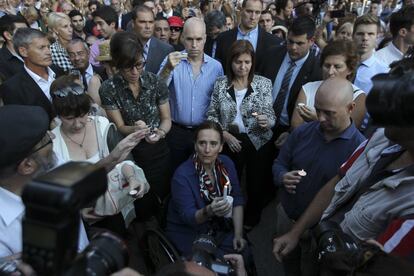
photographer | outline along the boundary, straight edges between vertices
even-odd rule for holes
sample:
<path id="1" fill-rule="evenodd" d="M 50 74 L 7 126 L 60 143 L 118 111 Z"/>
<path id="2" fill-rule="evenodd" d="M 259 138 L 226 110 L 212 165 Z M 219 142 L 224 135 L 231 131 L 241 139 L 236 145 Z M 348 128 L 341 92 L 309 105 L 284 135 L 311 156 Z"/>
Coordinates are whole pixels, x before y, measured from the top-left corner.
<path id="1" fill-rule="evenodd" d="M 0 258 L 20 253 L 22 250 L 22 227 L 21 223 L 25 208 L 20 196 L 25 186 L 30 182 L 32 178 L 37 177 L 47 172 L 56 165 L 55 159 L 52 148 L 52 139 L 55 137 L 48 131 L 49 123 L 49 119 L 47 114 L 41 107 L 29 106 L 8 105 L 0 108 L 0 145 Z M 121 161 L 125 159 L 126 155 L 134 148 L 141 138 L 141 133 L 133 133 L 121 141 L 111 153 L 111 154 L 96 164 L 100 167 L 110 168 Z M 86 246 L 88 242 L 83 225 L 81 224 L 80 231 L 78 249 L 81 250 Z"/>
<path id="2" fill-rule="evenodd" d="M 414 83 L 412 63 L 412 59 L 401 61 L 401 64 L 412 66 L 408 69 L 401 66 L 394 69 L 392 73 L 379 75 L 374 78 L 374 86 L 367 100 L 367 108 L 374 122 L 383 125 L 386 129 L 379 129 L 366 144 L 361 145 L 341 168 L 340 173 L 331 179 L 319 192 L 307 209 L 296 222 L 288 233 L 274 239 L 273 254 L 280 261 L 296 246 L 302 233 L 307 229 L 315 225 L 320 219 L 338 223 L 342 231 L 354 239 L 361 240 L 374 239 L 385 230 L 394 218 L 408 216 L 414 214 L 414 179 L 413 175 L 414 165 L 414 111 L 412 107 L 414 91 Z"/>

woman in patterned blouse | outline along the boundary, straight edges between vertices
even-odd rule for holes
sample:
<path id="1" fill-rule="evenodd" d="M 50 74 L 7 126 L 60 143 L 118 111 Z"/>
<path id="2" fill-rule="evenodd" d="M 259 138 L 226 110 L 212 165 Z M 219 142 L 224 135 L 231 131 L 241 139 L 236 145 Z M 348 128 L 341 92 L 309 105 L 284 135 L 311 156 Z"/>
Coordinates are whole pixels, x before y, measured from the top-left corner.
<path id="1" fill-rule="evenodd" d="M 121 134 L 127 135 L 139 129 L 149 128 L 150 132 L 146 137 L 132 152 L 134 158 L 137 164 L 143 169 L 151 188 L 161 200 L 169 193 L 170 179 L 171 174 L 169 149 L 164 138 L 171 127 L 170 109 L 168 99 L 168 90 L 165 84 L 154 74 L 144 71 L 145 64 L 142 47 L 136 35 L 129 32 L 118 32 L 111 38 L 110 49 L 113 65 L 119 70 L 113 77 L 103 82 L 99 90 L 102 104 L 110 120 L 114 122 Z"/>
<path id="2" fill-rule="evenodd" d="M 50 47 L 52 58 L 52 62 L 57 66 L 67 73 L 74 68 L 69 58 L 67 50 L 67 46 L 69 42 L 72 38 L 73 30 L 70 19 L 66 14 L 57 12 L 53 12 L 48 15 L 48 27 L 53 36 L 57 39 Z"/>
<path id="3" fill-rule="evenodd" d="M 227 66 L 227 71 L 229 75 L 218 78 L 215 84 L 211 102 L 208 113 L 208 120 L 216 121 L 222 125 L 224 132 L 225 146 L 223 152 L 231 157 L 235 164 L 240 180 L 242 173 L 246 168 L 247 197 L 245 225 L 252 226 L 258 223 L 261 211 L 272 198 L 274 193 L 273 189 L 271 168 L 273 160 L 274 145 L 270 142 L 273 133 L 271 129 L 275 123 L 275 117 L 272 105 L 272 84 L 270 80 L 254 74 L 255 58 L 254 49 L 249 41 L 240 40 L 234 42 L 229 52 L 230 56 Z"/>

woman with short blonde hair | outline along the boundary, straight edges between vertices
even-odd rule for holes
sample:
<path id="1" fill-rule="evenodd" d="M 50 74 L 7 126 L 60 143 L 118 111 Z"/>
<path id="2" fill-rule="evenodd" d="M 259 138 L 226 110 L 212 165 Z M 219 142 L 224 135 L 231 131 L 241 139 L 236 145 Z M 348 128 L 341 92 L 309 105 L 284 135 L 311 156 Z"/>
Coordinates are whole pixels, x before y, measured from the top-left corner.
<path id="1" fill-rule="evenodd" d="M 51 46 L 50 48 L 52 56 L 52 61 L 56 66 L 60 67 L 63 71 L 68 72 L 72 70 L 73 66 L 69 58 L 66 48 L 73 35 L 73 30 L 70 19 L 66 14 L 58 12 L 53 12 L 49 14 L 47 21 L 48 25 L 49 31 L 56 40 Z"/>

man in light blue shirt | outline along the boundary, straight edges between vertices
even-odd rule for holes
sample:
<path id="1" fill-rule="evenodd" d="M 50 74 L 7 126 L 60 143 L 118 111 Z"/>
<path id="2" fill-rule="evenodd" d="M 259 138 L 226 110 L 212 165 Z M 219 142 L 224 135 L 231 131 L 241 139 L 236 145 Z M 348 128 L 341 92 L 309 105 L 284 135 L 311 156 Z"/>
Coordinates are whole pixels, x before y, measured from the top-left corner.
<path id="1" fill-rule="evenodd" d="M 374 50 L 376 46 L 376 39 L 380 25 L 379 18 L 370 14 L 366 14 L 358 18 L 357 19 L 354 25 L 354 30 L 353 37 L 357 47 L 358 54 L 360 57 L 361 62 L 358 68 L 355 79 L 354 84 L 368 94 L 372 87 L 372 77 L 380 73 L 386 73 L 389 69 L 387 65 L 374 56 Z"/>
<path id="2" fill-rule="evenodd" d="M 372 77 L 381 73 L 387 73 L 389 69 L 388 65 L 377 59 L 374 50 L 376 46 L 376 40 L 380 24 L 378 17 L 370 14 L 365 14 L 364 16 L 358 17 L 354 24 L 354 30 L 353 37 L 357 47 L 358 54 L 360 57 L 360 64 L 357 70 L 354 82 L 354 85 L 367 93 L 369 93 L 373 85 L 372 81 Z M 365 130 L 368 125 L 368 115 L 367 113 L 360 129 Z"/>
<path id="3" fill-rule="evenodd" d="M 216 78 L 223 75 L 223 70 L 220 63 L 204 53 L 204 46 L 206 39 L 206 30 L 205 23 L 201 20 L 197 18 L 191 18 L 186 21 L 183 30 L 182 39 L 185 49 L 183 52 L 174 52 L 168 55 L 161 65 L 161 68 L 158 74 L 164 80 L 168 86 L 170 91 L 170 102 L 172 122 L 172 127 L 169 133 L 168 138 L 173 162 L 176 168 L 180 163 L 186 160 L 193 151 L 193 133 L 196 127 L 206 120 L 206 113 L 210 104 L 210 100 Z"/>

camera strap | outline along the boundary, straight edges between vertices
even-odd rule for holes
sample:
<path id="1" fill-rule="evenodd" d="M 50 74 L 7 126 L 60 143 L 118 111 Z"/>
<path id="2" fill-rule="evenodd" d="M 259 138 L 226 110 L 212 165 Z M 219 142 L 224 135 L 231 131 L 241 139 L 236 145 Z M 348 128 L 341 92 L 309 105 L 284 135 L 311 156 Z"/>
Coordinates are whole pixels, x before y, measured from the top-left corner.
<path id="1" fill-rule="evenodd" d="M 397 173 L 397 172 L 385 169 L 390 164 L 401 156 L 404 151 L 398 151 L 387 154 L 382 155 L 379 160 L 375 164 L 370 175 L 366 178 L 361 187 L 356 193 L 347 200 L 337 207 L 332 213 L 327 216 L 324 220 L 329 220 L 337 222 L 339 224 L 343 221 L 345 214 L 351 209 L 361 196 L 369 190 L 369 189 L 380 181 Z"/>

